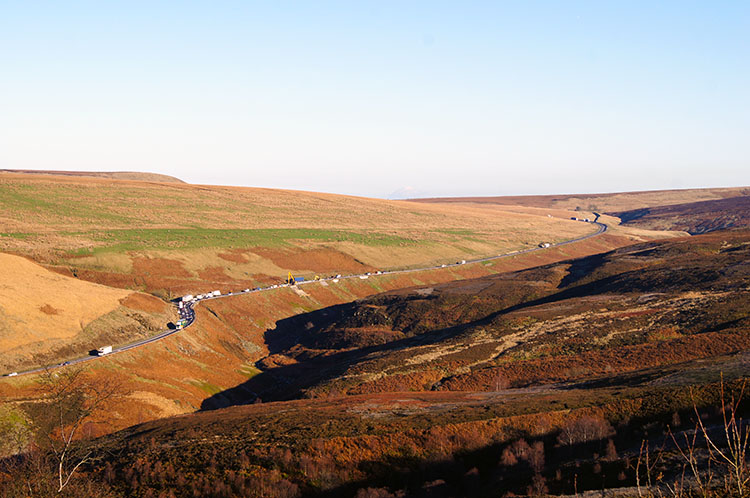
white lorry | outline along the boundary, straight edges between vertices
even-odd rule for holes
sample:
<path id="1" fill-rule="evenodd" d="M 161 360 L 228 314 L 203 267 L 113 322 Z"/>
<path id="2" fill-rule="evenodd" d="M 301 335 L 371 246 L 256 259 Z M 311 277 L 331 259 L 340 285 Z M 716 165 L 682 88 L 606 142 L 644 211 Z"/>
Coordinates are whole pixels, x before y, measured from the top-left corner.
<path id="1" fill-rule="evenodd" d="M 191 301 L 195 298 L 194 297 L 193 295 L 186 295 L 182 297 L 182 302 L 186 302 Z"/>
<path id="2" fill-rule="evenodd" d="M 221 294 L 222 293 L 218 290 L 216 290 L 211 293 L 210 294 L 210 295 L 215 296 L 220 296 Z"/>
<path id="3" fill-rule="evenodd" d="M 99 356 L 103 356 L 112 353 L 113 349 L 112 346 L 105 346 L 97 349 L 97 355 Z"/>

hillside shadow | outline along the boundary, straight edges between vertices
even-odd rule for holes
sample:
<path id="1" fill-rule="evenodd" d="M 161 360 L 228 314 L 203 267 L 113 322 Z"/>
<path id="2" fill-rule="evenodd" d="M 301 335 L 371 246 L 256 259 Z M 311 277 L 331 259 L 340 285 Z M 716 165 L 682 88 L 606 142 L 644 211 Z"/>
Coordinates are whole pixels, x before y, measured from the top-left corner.
<path id="1" fill-rule="evenodd" d="M 277 365 L 273 368 L 268 368 L 239 385 L 216 394 L 203 401 L 200 410 L 210 410 L 238 404 L 248 404 L 258 400 L 275 401 L 294 399 L 303 396 L 305 389 L 342 375 L 354 365 L 383 353 L 392 353 L 418 346 L 429 346 L 448 340 L 474 328 L 488 325 L 502 315 L 568 299 L 601 294 L 603 289 L 610 289 L 606 282 L 602 280 L 559 291 L 553 294 L 504 308 L 490 313 L 479 319 L 380 344 L 341 351 L 303 349 L 297 352 L 295 363 Z M 314 342 L 315 332 L 357 310 L 358 302 L 353 302 L 297 315 L 277 321 L 274 329 L 268 329 L 265 333 L 265 341 L 269 350 L 269 356 L 286 352 L 297 345 L 304 346 Z"/>
<path id="2" fill-rule="evenodd" d="M 341 376 L 359 363 L 387 353 L 391 354 L 418 346 L 430 346 L 449 340 L 471 329 L 488 325 L 504 315 L 566 300 L 603 296 L 611 296 L 614 301 L 619 296 L 658 292 L 669 293 L 722 288 L 722 273 L 717 267 L 705 266 L 681 265 L 689 262 L 679 258 L 673 261 L 682 264 L 618 271 L 608 276 L 605 272 L 594 281 L 585 281 L 596 271 L 607 265 L 607 258 L 610 253 L 564 262 L 570 265 L 569 274 L 561 282 L 558 288 L 546 295 L 488 312 L 478 319 L 386 342 L 343 350 L 333 348 L 323 349 L 315 341 L 324 337 L 326 327 L 335 323 L 340 326 L 341 320 L 355 317 L 363 312 L 362 301 L 337 305 L 279 320 L 274 328 L 266 331 L 265 338 L 270 354 L 261 365 L 261 373 L 239 385 L 216 394 L 205 400 L 200 407 L 204 411 L 239 404 L 246 404 L 257 400 L 270 401 L 285 400 L 303 397 L 307 389 Z M 581 302 L 578 307 L 588 307 L 589 303 Z M 284 356 L 272 357 L 281 352 Z"/>

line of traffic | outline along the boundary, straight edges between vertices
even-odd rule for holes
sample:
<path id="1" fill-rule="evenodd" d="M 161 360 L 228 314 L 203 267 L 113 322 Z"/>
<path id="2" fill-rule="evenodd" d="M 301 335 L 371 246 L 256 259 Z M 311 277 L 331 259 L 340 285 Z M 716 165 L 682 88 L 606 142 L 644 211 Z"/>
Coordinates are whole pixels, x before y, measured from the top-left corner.
<path id="1" fill-rule="evenodd" d="M 193 324 L 195 320 L 195 313 L 194 306 L 203 301 L 268 291 L 279 288 L 306 285 L 318 282 L 331 282 L 335 283 L 347 279 L 366 279 L 372 276 L 388 275 L 435 270 L 485 262 L 520 255 L 553 247 L 557 247 L 586 240 L 606 232 L 608 226 L 598 221 L 599 215 L 595 213 L 595 220 L 571 218 L 575 220 L 598 226 L 597 232 L 557 243 L 541 243 L 536 247 L 511 252 L 494 256 L 470 260 L 461 260 L 451 264 L 444 264 L 420 268 L 380 271 L 349 275 L 339 275 L 311 280 L 295 282 L 288 282 L 234 292 L 222 293 L 218 290 L 206 294 L 188 295 L 173 301 L 178 310 L 180 318 L 173 328 L 162 331 L 156 335 L 115 348 L 111 346 L 106 346 L 90 352 L 89 355 L 73 359 L 54 365 L 5 374 L 7 377 L 33 374 L 42 372 L 46 370 L 68 366 L 94 360 L 106 356 L 131 350 L 163 339 L 177 333 Z"/>

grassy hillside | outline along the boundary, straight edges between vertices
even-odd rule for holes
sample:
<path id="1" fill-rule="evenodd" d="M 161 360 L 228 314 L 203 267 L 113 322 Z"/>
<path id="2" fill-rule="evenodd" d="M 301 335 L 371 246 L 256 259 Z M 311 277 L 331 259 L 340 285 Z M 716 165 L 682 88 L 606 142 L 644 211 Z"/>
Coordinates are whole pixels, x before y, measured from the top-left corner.
<path id="1" fill-rule="evenodd" d="M 60 275 L 50 271 L 22 257 L 0 253 L 0 361 L 0 371 L 6 372 L 58 362 L 114 341 L 139 337 L 164 329 L 173 316 L 170 306 L 153 296 L 103 286 Z"/>
<path id="2" fill-rule="evenodd" d="M 570 221 L 565 211 L 528 213 L 468 207 L 438 206 L 294 191 L 119 181 L 84 178 L 2 174 L 0 178 L 0 250 L 27 255 L 65 274 L 114 286 L 162 293 L 193 291 L 202 286 L 248 285 L 279 280 L 290 270 L 311 276 L 317 273 L 338 273 L 385 267 L 405 267 L 501 253 L 538 244 L 541 240 L 553 242 L 591 233 L 596 227 Z"/>
<path id="3" fill-rule="evenodd" d="M 88 281 L 122 289 L 146 291 L 164 298 L 219 289 L 223 291 L 279 282 L 289 270 L 298 275 L 349 273 L 449 262 L 473 256 L 491 255 L 590 233 L 595 227 L 568 219 L 571 213 L 563 210 L 492 206 L 437 206 L 291 191 L 153 183 L 6 173 L 0 176 L 0 220 L 4 228 L 0 238 L 0 248 L 30 257 L 71 281 Z M 197 324 L 177 337 L 96 363 L 97 375 L 118 377 L 131 388 L 129 408 L 113 416 L 111 428 L 199 408 L 209 397 L 236 386 L 258 372 L 254 363 L 269 353 L 264 333 L 280 319 L 398 288 L 477 277 L 600 252 L 666 234 L 613 226 L 605 235 L 576 244 L 484 264 L 440 271 L 343 282 L 325 287 L 317 284 L 298 294 L 288 289 L 200 305 Z M 67 347 L 59 343 L 48 356 L 7 356 L 9 369 L 79 356 L 100 343 L 122 344 L 150 333 L 157 323 L 136 318 L 127 307 L 120 306 L 93 321 L 83 320 L 80 333 L 66 332 Z M 13 398 L 26 396 L 34 381 L 19 379 L 0 385 L 0 395 Z M 25 311 L 25 320 L 54 320 L 56 315 L 45 314 L 46 302 Z M 70 308 L 51 304 L 53 310 Z M 49 295 L 42 288 L 36 294 Z"/>
<path id="4" fill-rule="evenodd" d="M 383 268 L 400 268 L 496 254 L 536 245 L 542 240 L 553 242 L 590 233 L 595 227 L 568 219 L 569 212 L 545 209 L 416 205 L 410 203 L 301 192 L 145 182 L 69 176 L 28 175 L 0 173 L 0 249 L 31 258 L 73 282 L 86 281 L 121 289 L 144 291 L 165 298 L 217 289 L 228 290 L 278 282 L 290 271 L 309 278 L 317 274 L 357 273 Z M 83 297 L 73 299 L 81 313 L 66 316 L 74 306 L 35 301 L 51 296 L 64 301 L 66 289 L 48 289 L 19 279 L 5 288 L 11 297 L 18 287 L 37 296 L 15 306 L 24 316 L 7 321 L 5 367 L 10 370 L 78 357 L 100 342 L 123 344 L 162 328 L 169 314 L 163 308 L 153 317 L 143 320 L 119 304 L 99 310 L 97 292 L 91 292 L 90 308 Z M 603 244 L 587 242 L 587 251 L 602 250 L 662 234 L 614 228 Z M 365 296 L 402 284 L 366 285 Z M 346 291 L 334 293 L 336 303 L 363 295 Z M 233 347 L 219 345 L 219 351 L 248 343 L 247 339 L 232 338 Z M 281 318 L 298 310 L 283 302 Z M 264 350 L 263 340 L 260 336 L 247 348 Z M 325 299 L 311 307 L 319 307 L 333 301 Z M 461 278 L 459 272 L 447 274 L 449 279 Z M 237 333 L 246 333 L 238 323 Z"/>

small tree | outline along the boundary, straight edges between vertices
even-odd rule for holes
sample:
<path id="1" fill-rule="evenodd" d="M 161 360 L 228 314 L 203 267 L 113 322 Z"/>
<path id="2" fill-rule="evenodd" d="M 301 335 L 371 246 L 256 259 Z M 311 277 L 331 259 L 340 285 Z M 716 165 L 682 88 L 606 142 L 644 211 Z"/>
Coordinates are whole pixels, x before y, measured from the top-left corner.
<path id="1" fill-rule="evenodd" d="M 537 441 L 532 445 L 531 450 L 528 455 L 528 460 L 529 464 L 534 472 L 538 474 L 543 470 L 545 461 L 544 445 L 542 441 Z"/>
<path id="2" fill-rule="evenodd" d="M 617 460 L 618 456 L 615 444 L 613 440 L 609 439 L 607 443 L 604 459 L 606 461 L 612 462 Z"/>
<path id="3" fill-rule="evenodd" d="M 493 388 L 494 392 L 498 392 L 510 388 L 510 382 L 506 375 L 505 376 L 502 372 L 498 372 L 493 380 Z"/>
<path id="4" fill-rule="evenodd" d="M 567 422 L 558 436 L 558 442 L 562 445 L 571 445 L 579 443 L 585 443 L 606 438 L 615 434 L 615 432 L 613 428 L 606 419 L 594 416 L 584 416 Z"/>
<path id="5" fill-rule="evenodd" d="M 88 461 L 92 453 L 91 447 L 80 444 L 81 429 L 85 423 L 94 421 L 119 394 L 119 386 L 111 381 L 95 380 L 85 375 L 83 369 L 67 368 L 56 371 L 46 370 L 39 378 L 39 390 L 43 407 L 33 416 L 37 442 L 41 450 L 48 452 L 54 461 L 57 484 L 58 493 L 66 487 L 77 470 Z"/>
<path id="6" fill-rule="evenodd" d="M 535 473 L 532 478 L 531 483 L 527 488 L 527 494 L 531 496 L 545 496 L 548 492 L 548 488 L 546 484 L 546 480 L 540 473 Z"/>

